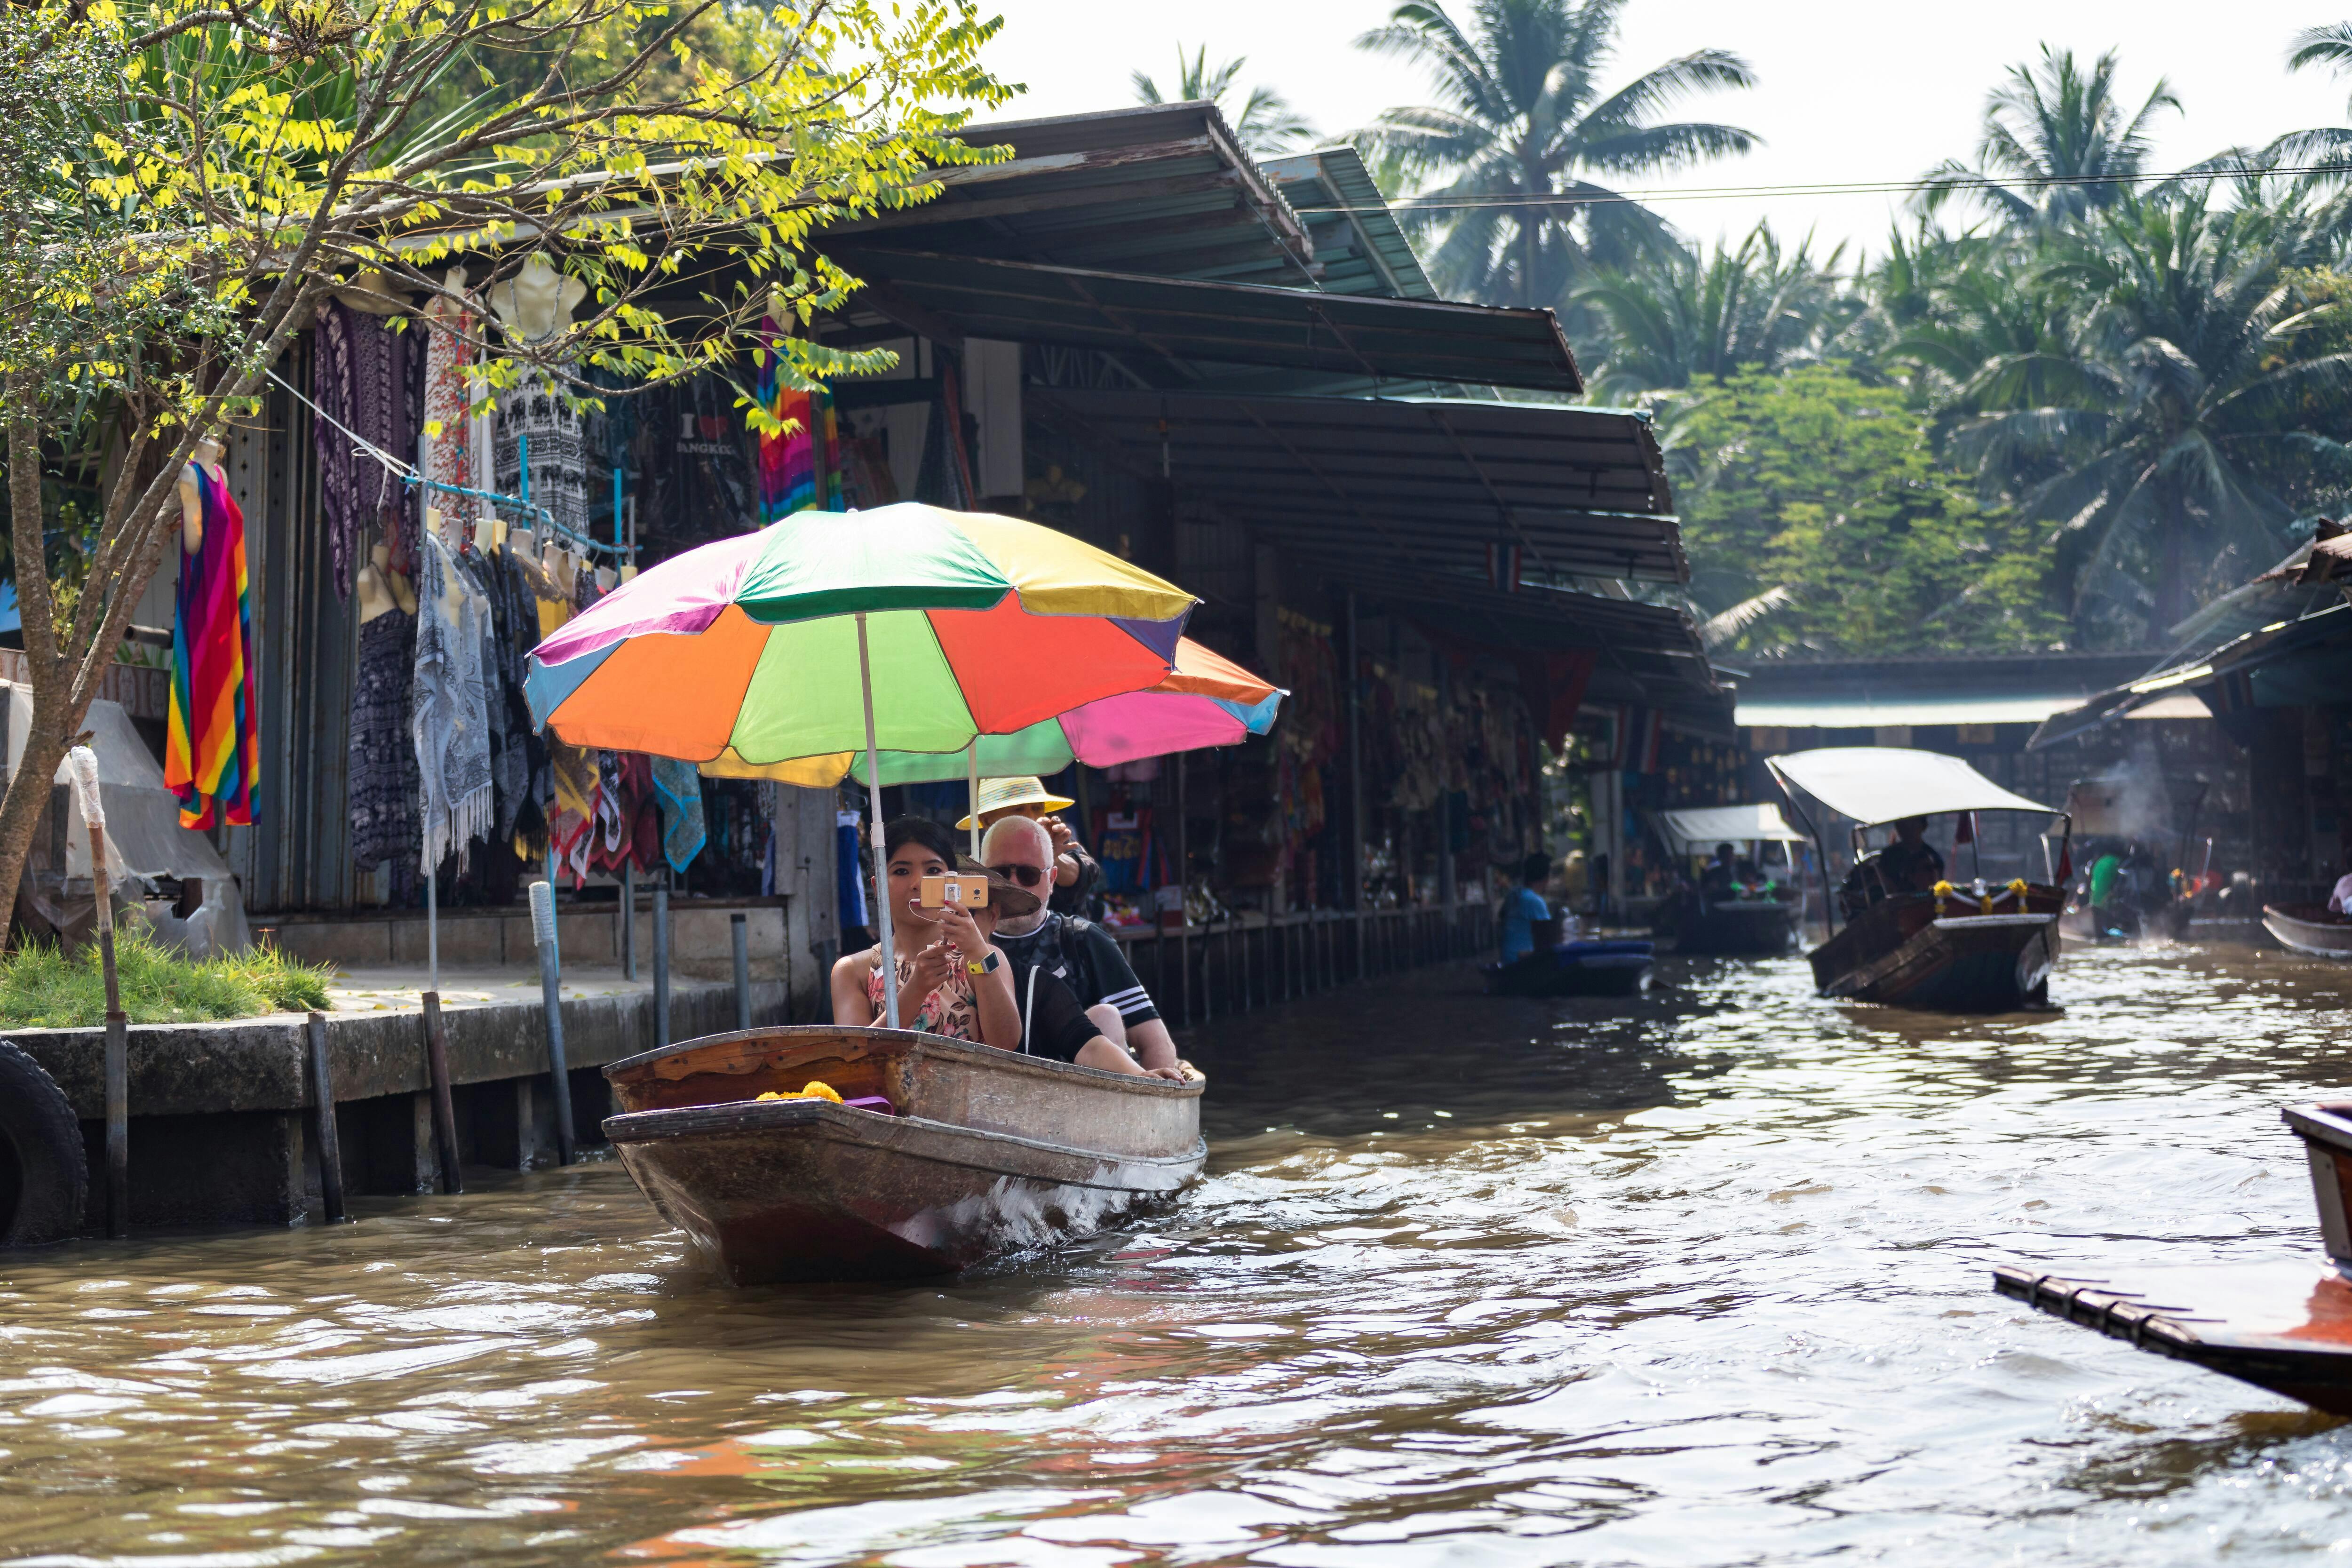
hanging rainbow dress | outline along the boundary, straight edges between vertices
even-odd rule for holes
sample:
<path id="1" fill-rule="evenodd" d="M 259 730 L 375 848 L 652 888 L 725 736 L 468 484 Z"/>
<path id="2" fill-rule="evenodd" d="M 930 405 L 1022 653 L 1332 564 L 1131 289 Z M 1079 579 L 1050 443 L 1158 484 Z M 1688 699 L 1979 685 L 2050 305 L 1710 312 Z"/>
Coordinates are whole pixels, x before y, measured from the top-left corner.
<path id="1" fill-rule="evenodd" d="M 202 539 L 195 552 L 182 552 L 173 637 L 173 672 L 164 766 L 165 783 L 178 797 L 182 826 L 204 830 L 218 820 L 232 826 L 250 826 L 257 760 L 257 715 L 242 514 L 222 479 L 197 464 L 194 468 L 201 504 Z"/>
<path id="2" fill-rule="evenodd" d="M 755 398 L 759 406 L 778 422 L 792 422 L 797 427 L 784 434 L 762 432 L 758 438 L 757 474 L 761 522 L 764 525 L 810 508 L 839 510 L 838 486 L 822 471 L 825 456 L 837 448 L 834 411 L 826 395 L 783 386 L 781 373 L 782 332 L 772 317 L 763 319 L 756 356 Z"/>

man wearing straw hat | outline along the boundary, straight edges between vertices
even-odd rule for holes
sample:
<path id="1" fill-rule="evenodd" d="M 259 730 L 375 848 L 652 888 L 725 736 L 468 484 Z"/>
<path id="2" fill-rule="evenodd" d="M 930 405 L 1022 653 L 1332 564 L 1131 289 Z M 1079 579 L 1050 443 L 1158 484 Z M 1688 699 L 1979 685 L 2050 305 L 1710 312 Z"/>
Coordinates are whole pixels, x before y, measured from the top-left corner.
<path id="1" fill-rule="evenodd" d="M 982 778 L 974 805 L 979 827 L 984 831 L 1007 817 L 1018 816 L 1037 821 L 1049 837 L 1054 852 L 1053 888 L 1048 905 L 1054 913 L 1082 916 L 1100 876 L 1098 866 L 1077 841 L 1068 826 L 1055 814 L 1074 806 L 1075 801 L 1048 793 L 1037 776 Z M 971 831 L 975 823 L 970 815 L 955 824 L 959 831 Z"/>

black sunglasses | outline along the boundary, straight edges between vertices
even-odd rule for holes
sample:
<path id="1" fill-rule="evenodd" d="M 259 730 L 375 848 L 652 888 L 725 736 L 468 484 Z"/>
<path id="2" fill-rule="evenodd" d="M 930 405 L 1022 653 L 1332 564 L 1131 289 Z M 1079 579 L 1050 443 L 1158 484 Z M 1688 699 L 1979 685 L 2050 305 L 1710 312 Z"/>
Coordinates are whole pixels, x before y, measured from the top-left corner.
<path id="1" fill-rule="evenodd" d="M 1002 866 L 991 866 L 989 870 L 1007 877 L 1024 888 L 1034 888 L 1041 882 L 1046 874 L 1043 869 L 1032 866 L 1016 864 Z"/>

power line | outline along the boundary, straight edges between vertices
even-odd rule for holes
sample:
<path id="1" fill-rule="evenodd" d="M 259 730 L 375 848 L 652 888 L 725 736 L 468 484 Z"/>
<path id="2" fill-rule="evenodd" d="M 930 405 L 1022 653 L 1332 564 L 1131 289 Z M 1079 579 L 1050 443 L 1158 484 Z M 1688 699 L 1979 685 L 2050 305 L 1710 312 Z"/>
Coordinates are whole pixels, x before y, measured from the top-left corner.
<path id="1" fill-rule="evenodd" d="M 1733 198 L 1923 193 L 1933 189 L 1955 192 L 2126 184 L 2330 174 L 2352 174 L 2352 163 L 2320 164 L 2234 169 L 2194 169 L 2156 174 L 2030 177 L 2008 180 L 1969 175 L 1892 182 L 1854 181 L 1814 184 L 1638 189 L 1586 195 L 1570 193 L 1465 197 L 1455 199 L 1402 197 L 1386 205 L 1321 205 L 1295 207 L 1299 214 L 1372 214 L 1416 211 L 1567 207 Z"/>

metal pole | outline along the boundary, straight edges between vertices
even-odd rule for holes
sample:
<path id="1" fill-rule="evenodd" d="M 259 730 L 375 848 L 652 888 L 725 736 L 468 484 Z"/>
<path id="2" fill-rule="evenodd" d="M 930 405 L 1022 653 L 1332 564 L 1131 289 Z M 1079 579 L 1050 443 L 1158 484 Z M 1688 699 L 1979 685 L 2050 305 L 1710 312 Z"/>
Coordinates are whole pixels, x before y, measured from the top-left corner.
<path id="1" fill-rule="evenodd" d="M 736 1026 L 738 1031 L 748 1031 L 752 1027 L 750 984 L 747 914 L 734 911 L 730 917 Z"/>
<path id="2" fill-rule="evenodd" d="M 552 1104 L 560 1166 L 571 1164 L 574 1156 L 574 1130 L 562 1021 L 559 954 L 555 936 L 553 889 L 550 883 L 533 882 L 529 892 L 535 942 L 539 954 Z"/>
<path id="3" fill-rule="evenodd" d="M 981 858 L 982 838 L 978 801 L 978 778 L 975 737 L 967 746 L 968 781 L 968 818 L 971 825 L 970 836 L 971 858 L 976 861 Z"/>
<path id="4" fill-rule="evenodd" d="M 1176 770 L 1175 789 L 1176 805 L 1177 879 L 1180 895 L 1179 956 L 1179 994 L 1184 1023 L 1189 1026 L 1193 1022 L 1191 980 L 1192 976 L 1189 902 L 1189 821 L 1186 760 L 1181 753 L 1172 760 Z"/>
<path id="5" fill-rule="evenodd" d="M 653 991 L 655 1019 L 655 1048 L 666 1048 L 670 1042 L 670 960 L 668 892 L 667 875 L 655 884 L 653 894 L 652 926 L 653 953 Z"/>
<path id="6" fill-rule="evenodd" d="M 1362 774 L 1360 679 L 1358 612 L 1355 591 L 1349 588 L 1345 595 L 1345 644 L 1343 679 L 1347 698 L 1347 739 L 1349 789 L 1349 889 L 1355 926 L 1356 973 L 1360 979 L 1364 973 L 1366 958 L 1364 921 L 1364 794 Z"/>
<path id="7" fill-rule="evenodd" d="M 634 934 L 635 892 L 634 856 L 624 860 L 622 874 L 619 945 L 625 980 L 634 982 L 636 977 L 635 946 Z"/>
<path id="8" fill-rule="evenodd" d="M 316 1131 L 319 1146 L 324 1217 L 328 1223 L 341 1223 L 346 1216 L 334 1093 L 325 1017 L 314 1011 L 308 1013 L 307 1025 L 316 1113 Z"/>
<path id="9" fill-rule="evenodd" d="M 883 968 L 886 1026 L 895 1030 L 900 1026 L 896 974 L 896 961 L 878 769 L 878 750 L 871 676 L 866 616 L 862 611 L 856 616 L 863 706 L 866 737 L 867 781 L 871 816 L 875 899 L 880 963 Z"/>
<path id="10" fill-rule="evenodd" d="M 437 994 L 437 867 L 429 870 L 426 875 L 428 929 L 428 984 L 425 989 L 428 994 Z"/>

